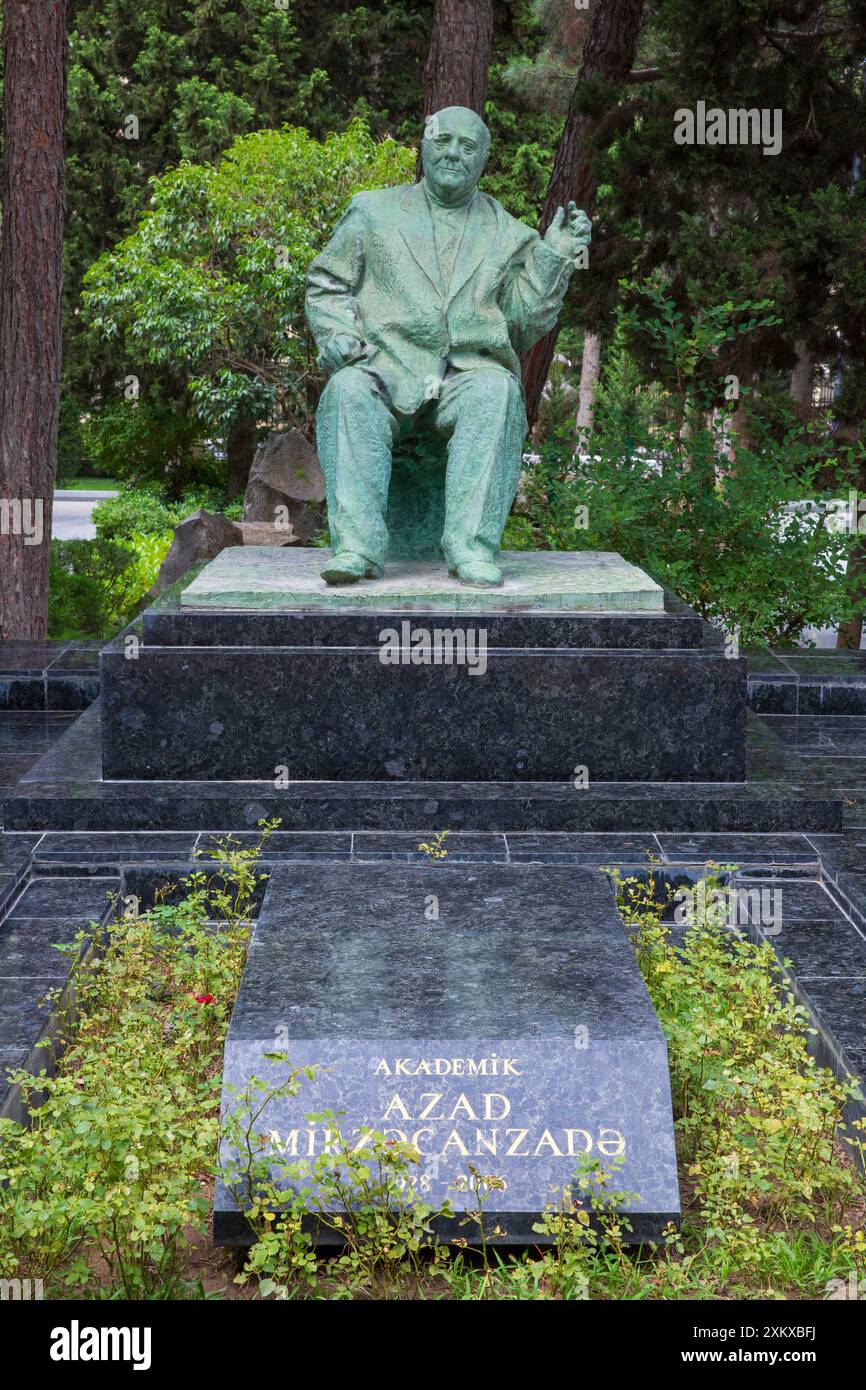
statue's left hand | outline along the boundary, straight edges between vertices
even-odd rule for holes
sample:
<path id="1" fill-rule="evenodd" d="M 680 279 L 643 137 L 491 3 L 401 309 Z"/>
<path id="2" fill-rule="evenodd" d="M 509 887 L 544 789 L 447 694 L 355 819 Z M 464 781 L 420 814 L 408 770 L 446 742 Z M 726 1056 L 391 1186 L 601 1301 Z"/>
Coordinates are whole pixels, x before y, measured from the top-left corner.
<path id="1" fill-rule="evenodd" d="M 590 219 L 584 211 L 578 209 L 573 201 L 569 201 L 567 213 L 562 207 L 558 208 L 544 238 L 545 243 L 561 255 L 571 258 L 576 256 L 580 247 L 590 245 L 592 226 Z"/>

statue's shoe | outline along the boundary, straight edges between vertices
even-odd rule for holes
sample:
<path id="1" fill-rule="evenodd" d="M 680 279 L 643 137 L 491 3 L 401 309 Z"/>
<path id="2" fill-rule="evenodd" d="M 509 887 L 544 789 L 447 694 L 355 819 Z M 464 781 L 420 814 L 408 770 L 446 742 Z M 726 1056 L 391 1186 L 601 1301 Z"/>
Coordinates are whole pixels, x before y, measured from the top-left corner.
<path id="1" fill-rule="evenodd" d="M 503 580 L 502 571 L 493 563 L 480 559 L 472 559 L 459 564 L 449 570 L 450 574 L 465 583 L 490 587 L 502 586 Z"/>
<path id="2" fill-rule="evenodd" d="M 330 585 L 351 584 L 365 578 L 381 578 L 382 568 L 374 565 L 363 556 L 350 552 L 340 552 L 332 556 L 321 572 L 321 577 Z"/>

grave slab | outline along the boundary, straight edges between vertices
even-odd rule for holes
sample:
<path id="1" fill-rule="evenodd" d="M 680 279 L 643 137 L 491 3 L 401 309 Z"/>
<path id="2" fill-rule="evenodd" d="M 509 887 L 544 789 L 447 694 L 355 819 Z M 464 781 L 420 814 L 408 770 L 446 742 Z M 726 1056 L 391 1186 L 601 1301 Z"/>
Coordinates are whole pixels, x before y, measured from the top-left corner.
<path id="1" fill-rule="evenodd" d="M 543 1241 L 533 1226 L 586 1156 L 600 1159 L 614 1173 L 613 1188 L 636 1195 L 626 1205 L 635 1241 L 657 1236 L 680 1212 L 666 1048 L 659 1024 L 607 883 L 597 871 L 553 866 L 355 864 L 322 866 L 307 863 L 275 867 L 260 915 L 225 1048 L 224 1105 L 233 1106 L 252 1078 L 279 1083 L 287 1067 L 265 1055 L 283 1051 L 290 1064 L 322 1067 L 294 1099 L 273 1099 L 256 1124 L 269 1137 L 275 1164 L 321 1153 L 327 1131 L 306 1117 L 324 1109 L 339 1112 L 342 1134 L 359 1138 L 367 1125 L 419 1149 L 418 1188 L 436 1206 L 448 1197 L 457 1214 L 475 1204 L 466 1191 L 470 1163 L 506 1183 L 484 1201 L 490 1228 L 501 1227 L 503 1245 Z M 249 1244 L 250 1235 L 233 1196 L 220 1184 L 215 1199 L 215 1241 L 224 1244 Z M 450 1219 L 439 1224 L 443 1237 L 468 1233 Z"/>

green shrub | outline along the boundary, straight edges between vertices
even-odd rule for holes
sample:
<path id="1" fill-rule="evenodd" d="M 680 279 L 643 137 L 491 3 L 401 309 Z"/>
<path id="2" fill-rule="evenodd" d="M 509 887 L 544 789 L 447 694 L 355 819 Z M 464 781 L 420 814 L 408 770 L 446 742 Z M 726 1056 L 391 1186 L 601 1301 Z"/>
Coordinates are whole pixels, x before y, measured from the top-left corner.
<path id="1" fill-rule="evenodd" d="M 134 610 L 139 591 L 137 558 L 132 550 L 109 541 L 76 539 L 52 541 L 49 589 L 48 633 L 51 638 L 106 638 L 123 625 Z"/>
<path id="2" fill-rule="evenodd" d="M 649 301 L 646 313 L 626 315 L 631 329 L 649 339 L 660 372 L 673 383 L 666 391 L 651 383 L 643 390 L 618 334 L 598 391 L 595 428 L 585 453 L 575 453 L 573 423 L 562 418 L 526 469 L 522 499 L 509 520 L 502 544 L 513 549 L 592 549 L 617 551 L 679 594 L 705 618 L 715 620 L 748 644 L 781 644 L 796 641 L 805 626 L 832 626 L 853 616 L 857 604 L 843 572 L 855 536 L 825 525 L 831 499 L 847 496 L 848 484 L 865 452 L 862 446 L 839 447 L 822 424 L 806 427 L 776 410 L 771 423 L 751 412 L 748 441 L 733 435 L 729 456 L 720 449 L 721 420 L 731 404 L 711 415 L 722 399 L 717 357 L 725 343 L 768 322 L 765 303 L 716 306 L 688 324 L 657 284 L 639 286 Z"/>
<path id="3" fill-rule="evenodd" d="M 829 626 L 852 616 L 855 605 L 841 570 L 855 537 L 826 527 L 829 496 L 817 477 L 828 464 L 828 450 L 796 428 L 779 445 L 768 439 L 761 448 L 737 447 L 731 475 L 710 482 L 707 472 L 719 461 L 710 431 L 694 431 L 689 440 L 689 466 L 660 460 L 651 440 L 630 447 L 594 436 L 592 457 L 573 456 L 571 445 L 546 444 L 525 471 L 525 500 L 510 518 L 503 542 L 505 548 L 617 551 L 677 593 L 706 619 L 715 619 L 746 643 L 778 645 L 795 641 L 805 625 Z M 785 503 L 818 499 L 818 506 L 787 516 Z M 798 463 L 798 478 L 788 472 L 794 458 Z"/>
<path id="4" fill-rule="evenodd" d="M 224 492 L 216 488 L 186 489 L 179 500 L 166 501 L 158 488 L 153 486 L 134 489 L 126 489 L 117 496 L 100 503 L 94 508 L 93 519 L 99 538 L 110 541 L 127 542 L 135 535 L 169 535 L 178 524 L 197 509 L 202 508 L 238 519 L 242 516 L 242 502 L 227 503 Z"/>
<path id="5" fill-rule="evenodd" d="M 856 1121 L 854 1134 L 842 1130 L 842 1109 L 859 1090 L 855 1079 L 838 1080 L 808 1052 L 812 1029 L 807 1011 L 796 1002 L 781 974 L 775 953 L 768 941 L 755 942 L 728 924 L 730 897 L 717 866 L 711 865 L 685 905 L 686 930 L 681 946 L 674 945 L 664 913 L 671 892 L 659 896 L 652 879 L 611 873 L 620 907 L 667 1041 L 680 1170 L 688 1177 L 690 1199 L 684 1217 L 685 1272 L 714 1290 L 782 1292 L 787 1282 L 816 1295 L 830 1276 L 863 1272 L 866 1248 L 863 1232 L 853 1228 L 850 1214 L 862 1201 L 862 1182 L 853 1163 L 843 1156 L 841 1140 L 863 1160 L 863 1124 Z"/>
<path id="6" fill-rule="evenodd" d="M 222 436 L 238 418 L 289 419 L 302 426 L 311 424 L 319 381 L 315 349 L 304 323 L 303 304 L 307 269 L 355 192 L 412 180 L 416 153 L 390 139 L 376 141 L 361 119 L 356 119 L 342 132 L 317 142 L 303 129 L 264 130 L 237 138 L 216 164 L 185 162 L 152 180 L 152 199 L 136 230 L 97 260 L 85 277 L 82 310 L 97 334 L 117 349 L 122 342 L 128 360 L 171 371 L 187 385 L 199 429 Z"/>
<path id="7" fill-rule="evenodd" d="M 147 534 L 131 531 L 124 535 L 124 545 L 105 538 L 61 540 L 52 540 L 49 591 L 48 631 L 50 638 L 111 638 L 134 617 L 155 579 L 172 539 L 172 531 Z"/>
<path id="8" fill-rule="evenodd" d="M 160 492 L 176 496 L 185 486 L 219 487 L 224 483 L 225 465 L 204 440 L 204 428 L 187 404 L 160 397 L 158 388 L 152 387 L 135 400 L 109 400 L 93 409 L 80 427 L 81 448 L 91 467 L 103 475 L 128 482 L 134 486 L 154 483 Z"/>
<path id="9" fill-rule="evenodd" d="M 5 1274 L 43 1277 L 48 1296 L 163 1298 L 204 1296 L 185 1274 L 191 1235 L 204 1235 L 209 1203 L 200 1178 L 213 1168 L 219 1127 L 219 1071 L 224 1035 L 247 953 L 260 847 L 245 851 L 228 842 L 214 852 L 211 873 L 199 868 L 182 881 L 185 892 L 179 904 L 160 903 L 138 916 L 132 903 L 101 933 L 93 924 L 73 945 L 77 1019 L 69 1021 L 70 1044 L 55 1076 L 37 1082 L 24 1071 L 15 1075 L 28 1098 L 42 1088 L 45 1102 L 32 1108 L 29 1127 L 0 1120 L 0 1264 Z"/>
<path id="10" fill-rule="evenodd" d="M 51 638 L 111 638 L 137 614 L 154 583 L 173 538 L 174 527 L 201 506 L 239 520 L 242 514 L 241 502 L 226 504 L 223 491 L 211 488 L 185 492 L 180 501 L 165 501 L 156 486 L 126 491 L 95 506 L 93 513 L 97 539 L 53 540 L 49 595 L 49 634 Z"/>

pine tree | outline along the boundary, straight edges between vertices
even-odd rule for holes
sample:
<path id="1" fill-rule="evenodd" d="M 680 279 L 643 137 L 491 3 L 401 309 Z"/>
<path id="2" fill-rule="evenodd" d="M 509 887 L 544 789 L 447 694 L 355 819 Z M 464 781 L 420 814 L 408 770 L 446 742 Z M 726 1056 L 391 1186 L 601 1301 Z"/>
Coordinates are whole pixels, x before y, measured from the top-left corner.
<path id="1" fill-rule="evenodd" d="M 52 504 L 57 455 L 61 353 L 61 305 L 68 0 L 5 0 L 3 19 L 4 68 L 2 253 L 0 257 L 0 634 L 0 638 L 37 639 L 46 636 Z"/>

